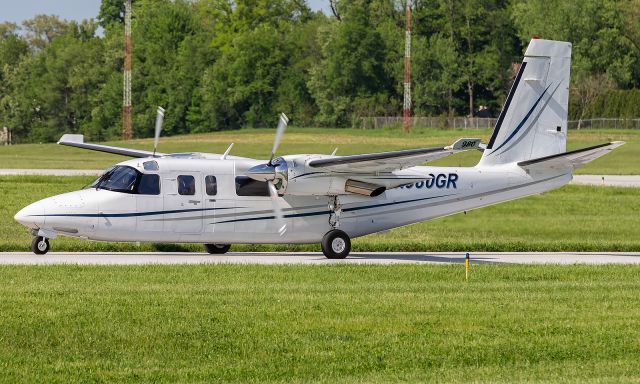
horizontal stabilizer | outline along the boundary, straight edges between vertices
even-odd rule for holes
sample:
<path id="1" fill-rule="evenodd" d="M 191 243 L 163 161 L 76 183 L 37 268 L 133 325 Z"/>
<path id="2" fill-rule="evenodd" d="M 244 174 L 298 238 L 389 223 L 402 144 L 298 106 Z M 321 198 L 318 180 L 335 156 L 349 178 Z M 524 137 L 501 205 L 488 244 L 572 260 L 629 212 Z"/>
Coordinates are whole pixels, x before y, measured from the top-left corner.
<path id="1" fill-rule="evenodd" d="M 622 141 L 616 141 L 614 142 L 606 143 L 586 148 L 576 150 L 558 154 L 520 162 L 517 164 L 521 167 L 526 169 L 543 168 L 548 168 L 571 167 L 574 169 L 578 168 L 608 153 L 618 147 L 626 143 Z"/>
<path id="2" fill-rule="evenodd" d="M 76 143 L 84 143 L 84 136 L 81 134 L 65 134 L 60 138 L 59 142 Z"/>
<path id="3" fill-rule="evenodd" d="M 148 151 L 138 150 L 104 145 L 88 143 L 84 143 L 84 137 L 80 134 L 64 134 L 58 142 L 58 144 L 62 145 L 91 150 L 138 158 L 153 157 L 159 157 L 165 155 L 161 153 L 155 153 Z"/>
<path id="4" fill-rule="evenodd" d="M 481 140 L 476 138 L 461 138 L 463 139 L 459 139 L 454 143 L 450 146 L 444 148 L 449 149 L 460 151 L 458 150 L 480 149 Z"/>

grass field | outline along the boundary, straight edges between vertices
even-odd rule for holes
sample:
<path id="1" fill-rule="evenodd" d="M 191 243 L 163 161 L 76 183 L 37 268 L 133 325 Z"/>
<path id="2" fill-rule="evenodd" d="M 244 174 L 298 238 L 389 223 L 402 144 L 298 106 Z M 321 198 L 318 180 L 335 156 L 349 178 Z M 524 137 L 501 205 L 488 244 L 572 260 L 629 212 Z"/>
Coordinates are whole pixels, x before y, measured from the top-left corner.
<path id="1" fill-rule="evenodd" d="M 338 146 L 338 155 L 378 152 L 431 146 L 448 145 L 461 137 L 481 137 L 486 144 L 492 130 L 462 130 L 416 129 L 410 134 L 405 134 L 396 129 L 363 130 L 359 129 L 342 129 L 292 128 L 286 134 L 280 147 L 279 154 L 314 153 L 330 153 Z M 74 169 L 102 169 L 127 158 L 118 156 L 60 146 L 53 144 L 28 144 L 0 148 L 0 168 L 51 168 Z M 274 135 L 274 129 L 244 129 L 242 130 L 164 138 L 160 139 L 159 152 L 176 152 L 195 151 L 215 153 L 223 153 L 230 143 L 236 143 L 231 154 L 256 158 L 268 158 Z M 568 137 L 568 149 L 575 149 L 615 140 L 627 141 L 627 145 L 579 170 L 583 174 L 640 174 L 640 130 L 571 130 Z M 477 151 L 468 151 L 430 164 L 437 165 L 472 166 L 476 164 L 482 154 Z M 152 138 L 127 142 L 111 142 L 107 144 L 148 150 L 152 150 Z"/>
<path id="2" fill-rule="evenodd" d="M 353 251 L 582 251 L 640 251 L 640 239 L 638 235 L 640 226 L 640 188 L 622 188 L 578 186 L 567 186 L 555 191 L 448 217 L 354 240 Z M 93 179 L 85 177 L 2 176 L 0 182 L 0 251 L 30 251 L 31 236 L 26 229 L 13 220 L 15 213 L 24 206 L 45 197 L 81 188 Z M 52 251 L 126 251 L 181 250 L 202 251 L 201 245 L 175 246 L 161 246 L 91 242 L 61 237 L 52 242 Z M 307 246 L 261 246 L 234 246 L 231 250 L 320 250 L 319 245 Z"/>
<path id="3" fill-rule="evenodd" d="M 464 283 L 464 266 L 217 266 L 82 267 L 78 266 L 0 267 L 0 382 L 245 382 L 264 383 L 279 382 L 371 383 L 394 382 L 640 382 L 640 323 L 639 266 L 472 266 L 470 282 Z"/>

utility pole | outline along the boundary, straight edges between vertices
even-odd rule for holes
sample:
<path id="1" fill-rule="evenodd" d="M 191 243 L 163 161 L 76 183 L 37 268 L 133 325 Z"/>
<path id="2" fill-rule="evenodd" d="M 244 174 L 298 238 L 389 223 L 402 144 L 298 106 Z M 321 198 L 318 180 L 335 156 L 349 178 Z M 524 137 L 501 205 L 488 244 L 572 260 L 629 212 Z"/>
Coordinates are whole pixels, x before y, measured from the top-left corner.
<path id="1" fill-rule="evenodd" d="M 410 66 L 411 62 L 410 59 L 411 43 L 410 20 L 410 0 L 406 0 L 405 19 L 405 62 L 404 85 L 403 119 L 403 130 L 407 133 L 411 132 L 411 85 Z"/>
<path id="2" fill-rule="evenodd" d="M 125 0 L 125 45 L 124 68 L 124 82 L 123 105 L 123 131 L 122 136 L 123 140 L 127 140 L 131 139 L 132 133 L 132 118 L 131 113 L 132 109 L 131 100 L 131 83 L 132 55 L 131 19 L 131 15 L 132 9 L 131 4 L 131 0 Z"/>

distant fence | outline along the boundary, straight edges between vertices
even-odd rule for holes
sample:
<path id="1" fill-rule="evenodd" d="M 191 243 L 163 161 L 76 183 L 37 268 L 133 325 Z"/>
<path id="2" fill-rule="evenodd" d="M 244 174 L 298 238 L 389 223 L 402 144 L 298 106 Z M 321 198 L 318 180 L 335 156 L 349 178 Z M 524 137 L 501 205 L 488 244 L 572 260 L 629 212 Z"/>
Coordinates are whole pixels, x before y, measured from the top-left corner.
<path id="1" fill-rule="evenodd" d="M 449 118 L 441 117 L 411 117 L 411 127 L 455 129 L 459 128 L 470 129 L 482 129 L 493 128 L 497 122 L 497 118 L 459 117 L 453 117 Z M 629 129 L 640 129 L 640 118 L 632 119 L 595 118 L 597 119 L 589 119 L 568 121 L 568 129 L 585 129 L 589 128 L 606 129 L 614 129 L 618 128 Z M 364 117 L 360 119 L 359 128 L 366 129 L 373 129 L 391 126 L 402 126 L 403 122 L 403 117 L 393 117 Z"/>
<path id="2" fill-rule="evenodd" d="M 626 129 L 640 129 L 640 118 L 632 119 L 599 118 L 594 119 L 590 119 L 570 121 L 568 123 L 568 129 L 585 129 L 589 128 L 604 129 L 615 129 L 619 128 Z"/>
<path id="3" fill-rule="evenodd" d="M 486 129 L 495 126 L 497 118 L 457 117 L 446 118 L 442 117 L 411 117 L 411 123 L 412 127 L 434 128 L 449 128 Z M 360 121 L 360 128 L 367 129 L 374 129 L 389 126 L 402 126 L 403 122 L 403 117 L 395 117 L 363 117 Z"/>

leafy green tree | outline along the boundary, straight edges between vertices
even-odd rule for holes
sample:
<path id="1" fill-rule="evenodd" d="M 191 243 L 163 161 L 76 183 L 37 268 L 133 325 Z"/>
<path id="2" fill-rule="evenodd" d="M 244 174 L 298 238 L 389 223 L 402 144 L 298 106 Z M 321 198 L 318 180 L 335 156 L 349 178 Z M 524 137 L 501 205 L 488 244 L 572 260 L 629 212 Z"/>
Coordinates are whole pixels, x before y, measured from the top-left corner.
<path id="1" fill-rule="evenodd" d="M 334 22 L 325 29 L 321 35 L 323 60 L 312 69 L 309 88 L 319 107 L 319 112 L 315 122 L 322 125 L 344 126 L 353 124 L 351 119 L 361 116 L 371 116 L 384 111 L 385 106 L 389 103 L 389 96 L 392 92 L 392 87 L 384 67 L 386 58 L 385 49 L 380 33 L 374 29 L 370 22 L 369 6 L 364 2 L 352 5 L 341 17 L 341 22 Z"/>
<path id="2" fill-rule="evenodd" d="M 30 45 L 35 49 L 42 49 L 49 44 L 56 38 L 64 35 L 68 32 L 69 24 L 66 20 L 60 20 L 58 16 L 52 15 L 45 15 L 41 14 L 35 16 L 33 19 L 25 20 L 22 24 L 26 34 L 26 38 Z"/>
<path id="3" fill-rule="evenodd" d="M 607 73 L 620 88 L 640 85 L 633 77 L 634 70 L 637 66 L 640 52 L 628 36 L 633 36 L 633 28 L 624 23 L 628 1 L 606 0 L 586 0 L 579 2 L 567 0 L 532 0 L 530 1 L 519 1 L 514 4 L 513 14 L 520 38 L 526 43 L 534 34 L 543 38 L 571 41 L 573 45 L 572 66 L 572 82 L 580 81 L 591 74 Z"/>
<path id="4" fill-rule="evenodd" d="M 231 46 L 207 71 L 204 78 L 204 85 L 203 108 L 212 126 L 218 129 L 226 127 L 236 128 L 243 126 L 268 126 L 277 116 L 277 112 L 273 110 L 273 100 L 277 97 L 276 91 L 283 72 L 286 67 L 288 58 L 286 47 L 278 31 L 274 27 L 264 24 L 251 31 L 240 33 Z"/>
<path id="5" fill-rule="evenodd" d="M 404 77 L 404 0 L 330 0 L 331 16 L 312 12 L 304 0 L 134 0 L 133 5 L 133 116 L 135 137 L 153 136 L 156 105 L 166 107 L 165 135 L 253 126 L 273 126 L 279 112 L 286 112 L 296 125 L 350 126 L 364 116 L 401 114 Z M 574 46 L 570 115 L 580 118 L 599 113 L 632 115 L 637 94 L 626 89 L 640 87 L 640 0 L 430 0 L 412 0 L 412 99 L 415 115 L 471 115 L 480 104 L 499 109 L 513 78 L 512 64 L 520 61 L 523 49 L 532 35 L 571 41 Z M 105 140 L 120 137 L 122 124 L 123 0 L 103 0 L 97 21 L 69 22 L 54 16 L 39 15 L 19 26 L 13 23 L 0 23 L 0 125 L 10 126 L 17 141 L 53 141 L 64 132 L 82 132 L 91 140 Z M 104 28 L 104 36 L 95 36 L 98 24 Z"/>
<path id="6" fill-rule="evenodd" d="M 135 11 L 137 16 L 133 28 L 134 49 L 133 74 L 133 99 L 134 113 L 133 118 L 134 136 L 153 136 L 156 107 L 160 105 L 167 109 L 164 128 L 166 134 L 186 133 L 187 106 L 191 97 L 190 84 L 184 84 L 178 81 L 181 63 L 178 62 L 181 48 L 187 39 L 193 38 L 198 32 L 198 25 L 189 3 L 182 1 L 166 1 L 140 2 Z"/>
<path id="7" fill-rule="evenodd" d="M 100 26 L 106 29 L 114 24 L 124 24 L 125 0 L 102 0 L 97 18 Z M 137 1 L 138 0 L 132 0 L 132 8 Z"/>
<path id="8" fill-rule="evenodd" d="M 14 34 L 9 34 L 4 38 L 0 39 L 0 127 L 8 126 L 6 127 L 14 128 L 12 117 L 14 107 L 16 94 L 21 91 L 15 88 L 12 80 L 15 76 L 14 74 L 21 66 L 22 61 L 29 58 L 30 51 L 28 43 L 18 36 Z"/>
<path id="9" fill-rule="evenodd" d="M 4 22 L 0 23 L 0 40 L 3 40 L 15 35 L 16 35 L 19 30 L 19 29 L 18 25 L 12 22 Z"/>

